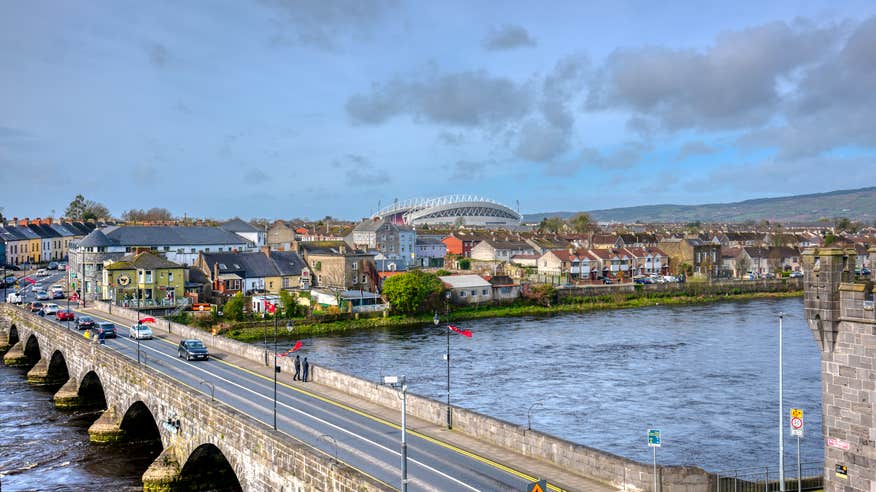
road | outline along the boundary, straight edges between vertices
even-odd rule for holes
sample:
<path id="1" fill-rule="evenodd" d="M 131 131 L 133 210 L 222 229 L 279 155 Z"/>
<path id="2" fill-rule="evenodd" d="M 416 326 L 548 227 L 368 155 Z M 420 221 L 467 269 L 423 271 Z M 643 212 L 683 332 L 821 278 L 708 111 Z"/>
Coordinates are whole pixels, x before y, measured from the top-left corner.
<path id="1" fill-rule="evenodd" d="M 400 484 L 400 450 L 401 430 L 397 425 L 308 391 L 305 384 L 290 385 L 280 381 L 277 391 L 277 429 L 296 440 L 307 443 L 342 462 L 394 487 Z M 185 361 L 177 357 L 178 339 L 159 333 L 156 339 L 139 342 L 140 361 L 196 391 L 209 395 L 213 389 L 216 399 L 270 426 L 273 422 L 274 389 L 272 377 L 223 359 L 227 357 L 219 353 L 207 361 Z M 524 490 L 533 477 L 433 438 L 408 431 L 408 486 L 410 490 L 472 491 L 479 490 Z M 89 316 L 115 322 L 119 338 L 106 340 L 106 347 L 134 360 L 138 357 L 138 342 L 128 338 L 128 326 L 123 319 L 110 316 L 97 316 L 90 312 Z M 64 276 L 62 271 L 45 278 L 39 285 L 50 286 Z M 33 289 L 24 288 L 22 292 L 27 301 L 33 300 Z M 77 331 L 73 323 L 59 322 L 73 331 Z M 64 308 L 66 301 L 59 300 L 59 305 Z M 74 308 L 78 316 L 84 314 Z"/>

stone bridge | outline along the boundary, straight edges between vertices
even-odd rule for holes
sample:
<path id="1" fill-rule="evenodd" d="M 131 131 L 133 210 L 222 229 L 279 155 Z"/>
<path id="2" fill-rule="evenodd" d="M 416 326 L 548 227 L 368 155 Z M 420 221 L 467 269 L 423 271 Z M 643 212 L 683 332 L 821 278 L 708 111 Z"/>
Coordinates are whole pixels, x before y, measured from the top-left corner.
<path id="1" fill-rule="evenodd" d="M 5 351 L 4 362 L 12 366 L 32 367 L 27 374 L 28 382 L 59 387 L 54 399 L 56 407 L 64 409 L 95 408 L 103 411 L 88 431 L 92 442 L 103 443 L 128 439 L 159 442 L 162 450 L 143 476 L 144 490 L 189 490 L 192 483 L 228 490 L 279 491 L 330 490 L 336 491 L 387 490 L 385 485 L 367 477 L 287 435 L 276 431 L 251 417 L 210 398 L 148 367 L 139 364 L 18 307 L 0 303 L 0 353 Z"/>

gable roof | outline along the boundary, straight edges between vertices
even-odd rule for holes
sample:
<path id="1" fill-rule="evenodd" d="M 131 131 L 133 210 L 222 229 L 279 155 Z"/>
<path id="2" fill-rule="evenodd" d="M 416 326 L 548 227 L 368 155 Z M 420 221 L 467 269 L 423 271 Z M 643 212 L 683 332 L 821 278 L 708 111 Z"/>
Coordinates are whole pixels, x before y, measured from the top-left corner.
<path id="1" fill-rule="evenodd" d="M 439 279 L 446 285 L 451 288 L 489 287 L 491 287 L 491 284 L 479 275 L 474 275 L 470 274 L 468 275 L 462 275 L 440 276 Z"/>
<path id="2" fill-rule="evenodd" d="M 202 226 L 111 226 L 102 229 L 103 234 L 115 245 L 124 246 L 172 246 L 195 245 L 246 245 L 250 242 L 234 233 L 216 227 Z"/>
<path id="3" fill-rule="evenodd" d="M 182 268 L 179 264 L 167 260 L 159 255 L 147 251 L 132 255 L 127 255 L 106 267 L 107 270 L 145 269 L 155 270 L 156 269 Z"/>
<path id="4" fill-rule="evenodd" d="M 228 221 L 219 225 L 220 228 L 226 231 L 238 233 L 237 232 L 249 233 L 254 232 L 264 232 L 247 222 L 239 218 L 235 217 L 235 218 Z"/>
<path id="5" fill-rule="evenodd" d="M 78 247 L 103 247 L 116 245 L 116 243 L 108 238 L 100 229 L 95 229 L 78 242 Z"/>
<path id="6" fill-rule="evenodd" d="M 261 252 L 245 252 L 241 253 L 227 252 L 202 252 L 201 256 L 211 272 L 216 271 L 215 265 L 218 265 L 218 271 L 220 274 L 242 272 L 249 278 L 256 278 L 276 276 L 280 276 L 280 271 L 273 261 L 269 257 Z"/>
<path id="7" fill-rule="evenodd" d="M 270 251 L 270 258 L 281 275 L 301 275 L 302 270 L 306 269 L 306 265 L 302 258 L 297 253 L 290 251 Z"/>

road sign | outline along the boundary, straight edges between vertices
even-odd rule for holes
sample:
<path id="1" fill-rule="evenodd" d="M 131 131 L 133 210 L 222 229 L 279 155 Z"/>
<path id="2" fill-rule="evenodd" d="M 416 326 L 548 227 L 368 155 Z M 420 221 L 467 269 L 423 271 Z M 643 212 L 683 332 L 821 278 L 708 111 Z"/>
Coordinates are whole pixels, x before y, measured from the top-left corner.
<path id="1" fill-rule="evenodd" d="M 528 484 L 527 488 L 527 492 L 547 492 L 547 484 L 546 480 L 539 480 L 539 481 Z"/>
<path id="2" fill-rule="evenodd" d="M 845 450 L 849 450 L 851 445 L 847 442 L 840 439 L 834 438 L 827 438 L 827 446 Z"/>
<path id="3" fill-rule="evenodd" d="M 800 409 L 792 408 L 790 411 L 790 419 L 791 435 L 801 437 L 803 436 L 803 411 Z"/>
<path id="4" fill-rule="evenodd" d="M 848 480 L 848 471 L 847 466 L 846 466 L 842 464 L 836 464 L 835 467 L 835 476 L 843 479 Z"/>
<path id="5" fill-rule="evenodd" d="M 661 447 L 662 440 L 661 437 L 661 431 L 658 429 L 648 429 L 648 447 Z"/>

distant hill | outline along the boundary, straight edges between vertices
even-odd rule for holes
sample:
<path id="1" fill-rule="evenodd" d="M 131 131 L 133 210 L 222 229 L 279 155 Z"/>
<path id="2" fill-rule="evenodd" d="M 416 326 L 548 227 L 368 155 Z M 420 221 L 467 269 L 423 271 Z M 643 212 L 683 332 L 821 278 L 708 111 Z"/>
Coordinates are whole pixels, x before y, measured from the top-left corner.
<path id="1" fill-rule="evenodd" d="M 644 222 L 738 222 L 767 220 L 790 223 L 810 223 L 822 218 L 846 217 L 872 225 L 876 219 L 876 186 L 852 190 L 841 190 L 824 193 L 748 200 L 739 202 L 696 205 L 679 205 L 667 204 L 627 207 L 587 211 L 598 222 L 617 222 L 632 223 L 637 221 Z M 549 212 L 524 215 L 524 222 L 539 222 L 545 217 L 558 217 L 566 219 L 573 216 L 578 212 Z"/>

